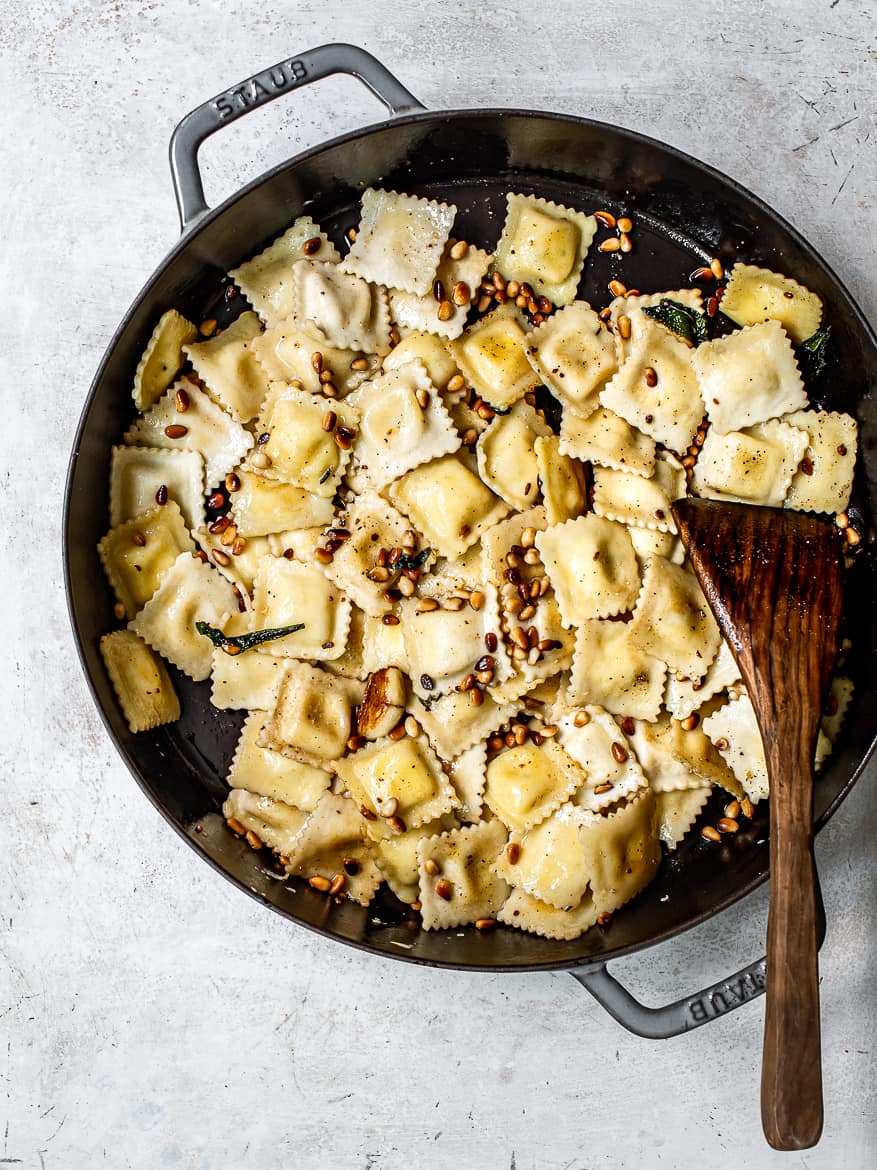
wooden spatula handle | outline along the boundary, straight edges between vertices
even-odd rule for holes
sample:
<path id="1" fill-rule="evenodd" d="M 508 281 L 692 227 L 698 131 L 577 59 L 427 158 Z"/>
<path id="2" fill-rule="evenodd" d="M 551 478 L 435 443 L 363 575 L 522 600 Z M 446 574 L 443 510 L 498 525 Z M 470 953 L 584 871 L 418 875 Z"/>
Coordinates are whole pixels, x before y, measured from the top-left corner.
<path id="1" fill-rule="evenodd" d="M 766 748 L 771 787 L 771 891 L 767 939 L 767 980 L 761 1099 L 763 1129 L 770 1146 L 780 1150 L 806 1149 L 818 1143 L 823 1123 L 818 974 L 817 901 L 813 850 L 812 763 L 807 744 L 802 744 L 796 759 L 781 755 L 782 747 L 775 741 Z M 809 782 L 801 783 L 802 774 L 807 774 Z"/>

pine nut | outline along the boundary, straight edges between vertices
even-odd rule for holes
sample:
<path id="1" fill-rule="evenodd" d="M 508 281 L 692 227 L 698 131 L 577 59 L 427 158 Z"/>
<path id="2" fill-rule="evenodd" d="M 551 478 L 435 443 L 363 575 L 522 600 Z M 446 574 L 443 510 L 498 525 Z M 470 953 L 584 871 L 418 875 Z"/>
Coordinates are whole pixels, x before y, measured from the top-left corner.
<path id="1" fill-rule="evenodd" d="M 740 801 L 740 808 L 742 813 L 747 819 L 751 819 L 754 813 L 754 807 L 751 799 L 747 796 Z"/>
<path id="2" fill-rule="evenodd" d="M 694 712 L 680 722 L 684 731 L 691 731 L 697 728 L 700 722 L 700 715 L 696 712 Z"/>
<path id="3" fill-rule="evenodd" d="M 122 602 L 116 602 L 113 610 L 115 618 L 120 621 L 126 617 L 126 609 Z"/>
<path id="4" fill-rule="evenodd" d="M 350 364 L 351 370 L 358 371 L 368 370 L 369 366 L 369 360 L 365 357 L 359 357 L 352 360 Z"/>
<path id="5" fill-rule="evenodd" d="M 629 317 L 625 315 L 620 315 L 617 321 L 617 326 L 620 336 L 625 340 L 629 338 L 631 333 L 631 325 Z"/>
<path id="6" fill-rule="evenodd" d="M 442 300 L 438 307 L 437 315 L 439 321 L 446 322 L 450 320 L 454 313 L 454 306 L 452 302 L 448 300 Z"/>
<path id="7" fill-rule="evenodd" d="M 601 226 L 608 229 L 612 229 L 616 227 L 616 218 L 611 212 L 604 210 L 593 212 L 595 218 Z"/>
<path id="8" fill-rule="evenodd" d="M 218 549 L 214 549 L 211 554 L 212 557 L 216 564 L 222 567 L 227 567 L 231 562 L 231 558 L 225 553 Z"/>
<path id="9" fill-rule="evenodd" d="M 741 809 L 740 803 L 735 799 L 727 804 L 724 809 L 725 816 L 731 819 L 735 819 L 739 816 Z"/>
<path id="10" fill-rule="evenodd" d="M 694 270 L 689 277 L 690 281 L 699 282 L 704 282 L 714 280 L 714 275 L 711 268 L 702 266 Z"/>
<path id="11" fill-rule="evenodd" d="M 316 875 L 308 878 L 308 883 L 311 887 L 319 892 L 325 893 L 329 891 L 331 886 L 330 880 L 320 875 Z"/>
<path id="12" fill-rule="evenodd" d="M 455 260 L 460 260 L 467 254 L 469 246 L 467 242 L 463 240 L 459 240 L 452 245 L 449 252 L 450 257 Z"/>
<path id="13" fill-rule="evenodd" d="M 633 222 L 629 217 L 625 216 L 617 219 L 617 228 L 620 233 L 630 233 L 633 229 Z"/>
<path id="14" fill-rule="evenodd" d="M 397 587 L 402 596 L 407 598 L 413 596 L 416 588 L 414 583 L 409 577 L 402 575 L 397 582 Z"/>
<path id="15" fill-rule="evenodd" d="M 591 720 L 590 714 L 585 710 L 578 710 L 573 719 L 574 726 L 579 728 L 588 725 Z"/>
<path id="16" fill-rule="evenodd" d="M 230 493 L 234 493 L 240 490 L 241 484 L 238 475 L 233 472 L 226 475 L 225 482 L 226 490 Z"/>
<path id="17" fill-rule="evenodd" d="M 322 240 L 320 236 L 314 236 L 305 241 L 301 248 L 306 256 L 311 256 L 320 250 L 322 244 Z"/>
<path id="18" fill-rule="evenodd" d="M 188 432 L 188 427 L 180 424 L 172 424 L 164 427 L 164 432 L 167 437 L 171 439 L 178 439 L 184 437 Z"/>
<path id="19" fill-rule="evenodd" d="M 630 236 L 625 233 L 623 233 L 620 237 L 619 243 L 621 252 L 626 254 L 632 251 L 633 244 Z"/>
<path id="20" fill-rule="evenodd" d="M 264 470 L 271 466 L 272 461 L 268 455 L 263 452 L 257 452 L 252 455 L 250 460 L 253 466 L 261 470 Z"/>
<path id="21" fill-rule="evenodd" d="M 240 837 L 244 837 L 246 833 L 245 827 L 235 818 L 227 818 L 226 823 L 229 829 Z"/>
<path id="22" fill-rule="evenodd" d="M 716 280 L 721 280 L 724 275 L 724 270 L 721 262 L 716 256 L 710 260 L 710 268 L 712 273 Z"/>
<path id="23" fill-rule="evenodd" d="M 611 746 L 611 750 L 613 757 L 617 763 L 622 764 L 628 760 L 629 754 L 625 748 L 619 743 L 613 742 Z"/>
<path id="24" fill-rule="evenodd" d="M 323 366 L 323 354 L 319 351 L 314 351 L 311 356 L 311 366 L 318 375 L 322 372 Z"/>
<path id="25" fill-rule="evenodd" d="M 476 686 L 469 690 L 468 694 L 470 706 L 477 707 L 482 705 L 484 696 L 480 688 Z"/>
<path id="26" fill-rule="evenodd" d="M 621 241 L 616 237 L 609 237 L 601 242 L 598 248 L 601 252 L 608 253 L 613 253 L 619 251 L 621 247 Z"/>
<path id="27" fill-rule="evenodd" d="M 435 886 L 435 892 L 437 896 L 446 901 L 450 901 L 453 896 L 453 888 L 450 882 L 445 879 L 440 879 Z"/>
<path id="28" fill-rule="evenodd" d="M 190 403 L 189 396 L 185 389 L 180 388 L 176 391 L 175 398 L 175 403 L 178 413 L 185 413 L 189 408 Z"/>
<path id="29" fill-rule="evenodd" d="M 415 611 L 417 613 L 425 613 L 434 611 L 439 608 L 438 602 L 432 598 L 421 598 L 417 603 Z"/>
<path id="30" fill-rule="evenodd" d="M 476 920 L 475 925 L 476 929 L 482 932 L 489 932 L 495 929 L 497 925 L 496 920 L 488 918 L 484 918 Z"/>
<path id="31" fill-rule="evenodd" d="M 328 891 L 330 895 L 337 895 L 343 890 L 345 883 L 345 874 L 337 874 L 332 880 Z"/>
<path id="32" fill-rule="evenodd" d="M 210 337 L 215 332 L 217 325 L 216 319 L 211 318 L 205 320 L 200 324 L 199 329 L 200 334 L 205 337 Z"/>
<path id="33" fill-rule="evenodd" d="M 738 831 L 739 827 L 738 821 L 732 818 L 724 817 L 718 820 L 717 825 L 718 830 L 722 833 L 734 833 Z"/>
<path id="34" fill-rule="evenodd" d="M 721 840 L 721 837 L 719 833 L 714 827 L 707 825 L 702 828 L 701 833 L 702 838 L 712 842 L 717 842 Z"/>
<path id="35" fill-rule="evenodd" d="M 645 369 L 644 374 L 645 380 L 647 385 L 652 388 L 656 386 L 658 381 L 658 377 L 654 368 L 649 366 Z"/>
<path id="36" fill-rule="evenodd" d="M 445 388 L 447 392 L 454 393 L 460 391 L 465 387 L 465 381 L 461 374 L 454 374 L 449 380 Z"/>
<path id="37" fill-rule="evenodd" d="M 516 865 L 520 859 L 521 848 L 519 843 L 515 842 L 511 842 L 507 844 L 506 853 L 509 864 Z"/>
<path id="38" fill-rule="evenodd" d="M 331 433 L 335 428 L 337 421 L 337 414 L 333 411 L 329 410 L 325 414 L 322 421 L 322 428 L 324 432 Z"/>
<path id="39" fill-rule="evenodd" d="M 420 734 L 420 728 L 418 722 L 413 716 L 407 716 L 404 722 L 405 731 L 407 736 L 415 738 Z"/>
<path id="40" fill-rule="evenodd" d="M 453 292 L 453 300 L 454 304 L 461 307 L 467 305 L 471 300 L 471 291 L 468 284 L 462 280 L 456 283 Z"/>

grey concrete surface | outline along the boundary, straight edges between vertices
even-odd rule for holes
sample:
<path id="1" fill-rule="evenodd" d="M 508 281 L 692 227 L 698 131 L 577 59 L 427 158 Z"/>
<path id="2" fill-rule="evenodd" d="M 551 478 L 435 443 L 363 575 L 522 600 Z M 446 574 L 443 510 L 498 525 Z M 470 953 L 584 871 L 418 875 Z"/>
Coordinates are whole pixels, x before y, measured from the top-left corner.
<path id="1" fill-rule="evenodd" d="M 823 251 L 873 318 L 877 304 L 875 272 L 875 8 L 865 0 L 740 0 L 688 5 L 660 0 L 444 3 L 381 0 L 313 3 L 104 0 L 4 0 L 0 17 L 0 186 L 2 190 L 0 373 L 3 398 L 0 585 L 5 669 L 0 674 L 0 1164 L 31 1170 L 294 1167 L 306 1170 L 628 1170 L 648 1168 L 859 1170 L 877 1163 L 875 1119 L 875 773 L 872 767 L 817 844 L 830 927 L 822 958 L 826 1128 L 818 1149 L 782 1157 L 764 1147 L 757 1111 L 762 1001 L 681 1039 L 650 1044 L 623 1033 L 566 974 L 506 977 L 433 972 L 377 961 L 287 925 L 231 888 L 181 845 L 138 792 L 106 739 L 74 656 L 64 605 L 59 540 L 62 483 L 73 431 L 89 380 L 118 319 L 176 235 L 165 142 L 177 117 L 218 89 L 305 47 L 336 39 L 357 42 L 377 53 L 428 106 L 515 105 L 575 112 L 638 128 L 702 157 L 745 183 L 784 213 Z M 380 117 L 380 107 L 349 79 L 335 79 L 291 97 L 231 128 L 203 152 L 213 200 L 300 148 Z M 714 980 L 763 950 L 765 891 L 687 936 L 616 965 L 617 973 L 651 1003 Z"/>

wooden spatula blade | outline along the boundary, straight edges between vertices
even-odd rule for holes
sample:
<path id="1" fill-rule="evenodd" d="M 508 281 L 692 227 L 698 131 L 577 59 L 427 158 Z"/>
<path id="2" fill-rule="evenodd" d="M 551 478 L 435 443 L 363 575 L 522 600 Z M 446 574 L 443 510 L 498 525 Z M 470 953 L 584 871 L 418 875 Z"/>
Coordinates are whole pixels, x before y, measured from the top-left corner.
<path id="1" fill-rule="evenodd" d="M 825 692 L 836 655 L 842 600 L 842 559 L 839 536 L 831 521 L 784 510 L 688 498 L 671 506 L 699 582 L 735 657 L 752 700 L 763 741 L 771 792 L 771 893 L 767 945 L 767 993 L 762 1074 L 762 1123 L 767 1140 L 776 1149 L 806 1149 L 818 1142 L 823 1124 L 812 801 L 813 759 Z"/>
<path id="2" fill-rule="evenodd" d="M 805 722 L 813 727 L 814 745 L 824 695 L 836 655 L 842 596 L 842 544 L 832 521 L 788 510 L 689 498 L 673 503 L 672 510 L 698 580 L 732 650 L 758 715 L 772 716 L 772 722 L 788 712 L 790 675 L 792 671 L 795 691 L 806 686 Z M 771 730 L 762 725 L 763 736 Z"/>

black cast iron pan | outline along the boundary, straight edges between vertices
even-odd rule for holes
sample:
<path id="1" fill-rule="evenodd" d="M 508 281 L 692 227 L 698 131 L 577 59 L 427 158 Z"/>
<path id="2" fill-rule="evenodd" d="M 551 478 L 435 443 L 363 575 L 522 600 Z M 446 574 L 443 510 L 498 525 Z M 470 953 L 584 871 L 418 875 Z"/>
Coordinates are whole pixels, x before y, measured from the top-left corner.
<path id="1" fill-rule="evenodd" d="M 622 260 L 592 250 L 583 294 L 599 308 L 610 300 L 606 283 L 615 276 L 644 290 L 676 287 L 711 256 L 759 263 L 791 275 L 820 293 L 833 334 L 832 365 L 812 396 L 818 405 L 851 412 L 859 419 L 862 451 L 853 519 L 867 532 L 877 489 L 873 465 L 877 420 L 871 395 L 877 378 L 877 341 L 837 277 L 790 225 L 734 182 L 681 153 L 635 133 L 585 119 L 512 110 L 427 111 L 372 56 L 352 46 L 330 44 L 289 59 L 208 101 L 179 123 L 171 144 L 171 163 L 183 230 L 182 238 L 149 280 L 114 335 L 93 383 L 79 426 L 69 470 L 64 531 L 66 583 L 75 638 L 91 689 L 108 731 L 138 783 L 166 819 L 206 860 L 237 885 L 300 924 L 375 954 L 437 966 L 506 972 L 568 968 L 626 1026 L 646 1036 L 666 1036 L 699 1025 L 763 991 L 763 959 L 704 992 L 657 1010 L 639 1005 L 605 970 L 607 960 L 647 947 L 703 921 L 755 888 L 768 874 L 767 809 L 740 833 L 713 847 L 694 834 L 664 863 L 654 883 L 614 918 L 610 927 L 564 943 L 504 929 L 483 936 L 473 929 L 430 933 L 418 929 L 409 910 L 387 895 L 366 910 L 352 904 L 336 905 L 298 882 L 278 880 L 250 850 L 225 830 L 220 815 L 226 771 L 243 717 L 211 708 L 208 684 L 177 678 L 184 713 L 180 723 L 135 736 L 127 730 L 99 656 L 98 638 L 114 626 L 113 602 L 94 548 L 107 526 L 109 452 L 133 414 L 129 390 L 137 361 L 160 313 L 174 306 L 196 321 L 215 315 L 224 323 L 244 308 L 242 297 L 226 298 L 226 271 L 257 251 L 307 210 L 341 246 L 345 229 L 356 222 L 360 189 L 373 184 L 451 200 L 460 208 L 455 233 L 490 248 L 500 234 L 507 190 L 528 191 L 587 210 L 631 211 L 637 219 L 636 250 Z M 392 120 L 334 140 L 277 167 L 212 211 L 206 207 L 197 162 L 198 146 L 208 134 L 279 95 L 339 71 L 357 76 L 385 103 Z M 858 687 L 836 755 L 815 790 L 817 825 L 823 825 L 859 776 L 874 745 L 877 683 L 868 669 L 877 646 L 877 572 L 868 551 L 851 576 L 846 608 L 855 622 L 850 667 Z"/>

